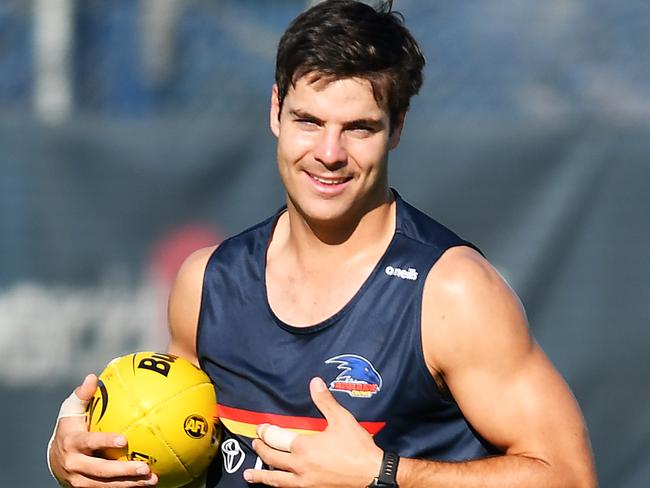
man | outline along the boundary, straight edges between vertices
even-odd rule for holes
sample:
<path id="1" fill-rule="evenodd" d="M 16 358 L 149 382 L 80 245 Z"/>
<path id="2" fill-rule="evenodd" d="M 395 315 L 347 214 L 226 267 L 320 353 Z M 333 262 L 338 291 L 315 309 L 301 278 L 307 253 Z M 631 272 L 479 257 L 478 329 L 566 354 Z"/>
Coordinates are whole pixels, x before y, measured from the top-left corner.
<path id="1" fill-rule="evenodd" d="M 309 9 L 290 24 L 279 45 L 269 125 L 277 139 L 278 168 L 287 194 L 287 206 L 273 217 L 214 248 L 199 250 L 188 258 L 179 273 L 169 300 L 170 352 L 191 359 L 209 373 L 216 387 L 224 433 L 221 455 L 208 473 L 207 486 L 230 487 L 259 483 L 273 486 L 527 487 L 594 487 L 596 483 L 587 435 L 578 406 L 563 380 L 530 336 L 522 308 L 515 294 L 473 246 L 406 203 L 387 185 L 387 153 L 398 145 L 410 99 L 420 88 L 424 60 L 415 41 L 387 5 L 377 9 L 350 0 L 330 0 Z M 93 459 L 92 450 L 125 443 L 121 436 L 86 432 L 80 418 L 61 418 L 49 455 L 54 476 L 70 486 L 145 486 L 157 480 L 144 464 Z M 71 400 L 77 410 L 62 408 L 64 414 L 79 412 L 96 387 L 96 378 L 88 377 Z"/>

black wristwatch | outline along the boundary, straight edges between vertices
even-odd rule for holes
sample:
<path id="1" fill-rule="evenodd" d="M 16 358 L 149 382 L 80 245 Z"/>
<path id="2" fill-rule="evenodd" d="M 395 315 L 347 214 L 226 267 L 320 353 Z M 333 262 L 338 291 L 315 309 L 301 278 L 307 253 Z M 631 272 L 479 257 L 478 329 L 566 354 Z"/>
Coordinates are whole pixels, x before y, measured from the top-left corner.
<path id="1" fill-rule="evenodd" d="M 397 454 L 384 451 L 383 457 L 380 469 L 379 474 L 367 488 L 398 488 L 398 485 L 396 481 L 397 470 L 399 462 L 399 457 Z"/>

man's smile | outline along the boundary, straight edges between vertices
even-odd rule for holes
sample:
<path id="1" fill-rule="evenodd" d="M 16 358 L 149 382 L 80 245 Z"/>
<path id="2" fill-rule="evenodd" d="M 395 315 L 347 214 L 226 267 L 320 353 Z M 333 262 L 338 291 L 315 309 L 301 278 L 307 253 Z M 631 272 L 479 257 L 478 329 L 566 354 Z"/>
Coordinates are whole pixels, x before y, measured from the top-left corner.
<path id="1" fill-rule="evenodd" d="M 325 176 L 313 174 L 307 171 L 306 173 L 312 180 L 323 185 L 331 186 L 335 186 L 343 184 L 351 180 L 353 178 L 350 176 Z"/>

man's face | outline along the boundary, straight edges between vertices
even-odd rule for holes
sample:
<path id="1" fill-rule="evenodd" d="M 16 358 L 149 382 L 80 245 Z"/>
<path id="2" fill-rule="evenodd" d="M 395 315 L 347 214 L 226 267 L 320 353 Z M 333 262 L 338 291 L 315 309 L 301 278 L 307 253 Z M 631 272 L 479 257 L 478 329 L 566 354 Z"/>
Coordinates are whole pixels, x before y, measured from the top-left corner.
<path id="1" fill-rule="evenodd" d="M 289 197 L 289 205 L 293 205 L 304 218 L 317 222 L 330 223 L 362 216 L 364 212 L 385 201 L 388 195 L 387 166 L 388 151 L 398 145 L 402 122 L 395 124 L 391 133 L 389 115 L 374 99 L 371 85 L 367 80 L 352 78 L 330 81 L 322 80 L 312 83 L 306 75 L 290 88 L 284 100 L 280 117 L 277 87 L 273 90 L 270 119 L 271 129 L 278 139 L 277 156 L 280 175 Z"/>

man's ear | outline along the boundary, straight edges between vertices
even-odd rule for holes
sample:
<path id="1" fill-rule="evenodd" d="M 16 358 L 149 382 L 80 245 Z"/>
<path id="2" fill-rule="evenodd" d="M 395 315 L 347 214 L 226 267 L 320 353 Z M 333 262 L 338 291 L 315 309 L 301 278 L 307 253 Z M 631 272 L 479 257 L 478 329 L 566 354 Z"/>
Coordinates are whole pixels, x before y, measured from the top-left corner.
<path id="1" fill-rule="evenodd" d="M 272 88 L 271 102 L 270 107 L 270 117 L 269 121 L 271 130 L 276 137 L 279 137 L 280 129 L 280 121 L 279 123 L 280 110 L 279 93 L 277 84 L 274 84 Z"/>
<path id="2" fill-rule="evenodd" d="M 391 123 L 390 135 L 389 136 L 388 146 L 389 150 L 395 149 L 398 145 L 400 141 L 402 131 L 404 124 L 406 113 L 404 112 L 398 115 L 395 123 Z"/>

